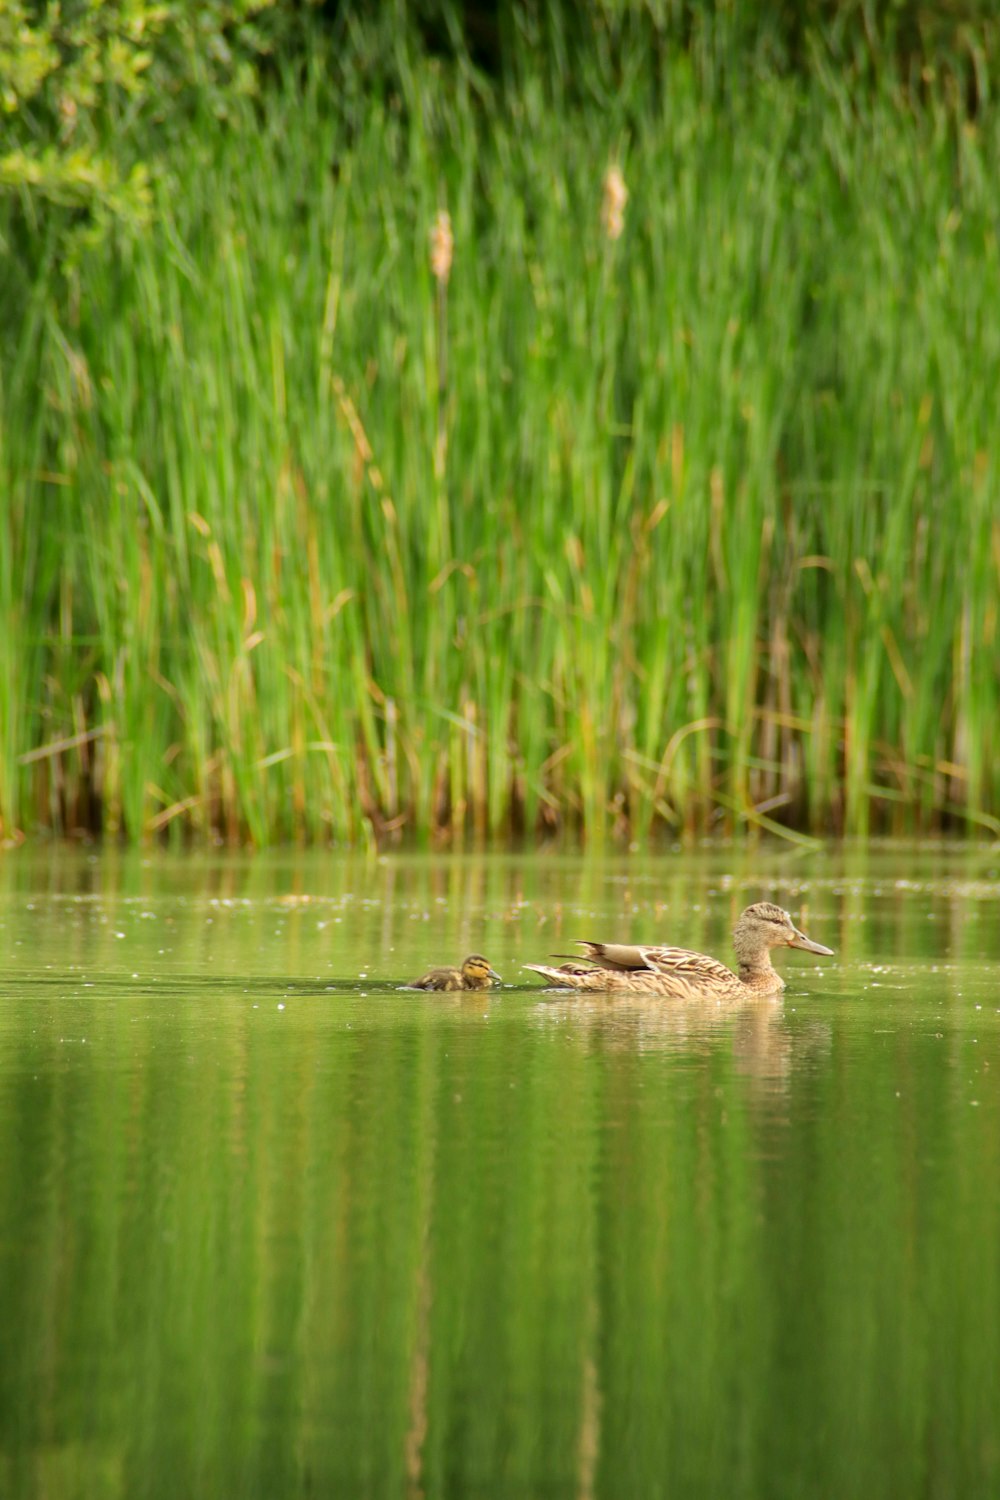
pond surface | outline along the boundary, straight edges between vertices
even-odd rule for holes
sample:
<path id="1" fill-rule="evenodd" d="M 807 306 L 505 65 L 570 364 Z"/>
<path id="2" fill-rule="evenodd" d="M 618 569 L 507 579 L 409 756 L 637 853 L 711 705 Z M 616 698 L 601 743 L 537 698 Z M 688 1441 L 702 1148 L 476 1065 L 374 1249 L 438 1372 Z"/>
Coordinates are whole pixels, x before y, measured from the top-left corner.
<path id="1" fill-rule="evenodd" d="M 0 1491 L 4 1499 L 390 1497 L 816 1497 L 997 1497 L 1000 1482 L 1000 849 L 887 846 L 814 855 L 742 848 L 600 860 L 559 855 L 155 857 L 17 851 L 0 857 Z M 785 999 L 733 1007 L 553 995 L 519 967 L 586 937 L 683 943 L 729 959 L 729 933 L 740 908 L 774 898 L 835 958 L 781 953 Z M 397 991 L 396 983 L 481 949 L 512 986 L 484 997 Z"/>

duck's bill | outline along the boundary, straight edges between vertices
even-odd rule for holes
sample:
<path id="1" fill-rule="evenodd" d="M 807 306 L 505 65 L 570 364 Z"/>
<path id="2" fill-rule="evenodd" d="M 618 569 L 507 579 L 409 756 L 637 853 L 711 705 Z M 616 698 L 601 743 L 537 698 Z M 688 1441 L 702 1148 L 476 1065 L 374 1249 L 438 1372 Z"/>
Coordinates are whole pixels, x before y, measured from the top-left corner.
<path id="1" fill-rule="evenodd" d="M 502 977 L 494 970 L 490 967 L 489 972 L 489 976 L 494 982 L 502 983 Z"/>
<path id="2" fill-rule="evenodd" d="M 813 941 L 800 931 L 796 930 L 794 935 L 789 941 L 790 947 L 823 956 L 833 956 L 833 950 Z"/>

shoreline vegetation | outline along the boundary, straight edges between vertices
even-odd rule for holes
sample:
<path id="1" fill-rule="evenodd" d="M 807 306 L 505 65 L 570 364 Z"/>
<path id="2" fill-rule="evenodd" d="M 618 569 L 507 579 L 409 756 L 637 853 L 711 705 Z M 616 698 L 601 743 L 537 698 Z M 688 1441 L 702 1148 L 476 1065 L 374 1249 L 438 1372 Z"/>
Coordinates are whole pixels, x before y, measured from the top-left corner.
<path id="1" fill-rule="evenodd" d="M 672 28 L 654 6 L 594 6 L 591 35 L 561 52 L 554 8 L 514 7 L 500 66 L 486 69 L 456 38 L 434 49 L 395 6 L 370 24 L 345 6 L 334 25 L 310 16 L 265 59 L 254 90 L 209 91 L 116 119 L 115 149 L 143 167 L 144 220 L 100 220 L 75 201 L 40 205 L 25 182 L 0 196 L 4 265 L 0 409 L 0 840 L 50 833 L 255 843 L 578 832 L 590 840 L 775 828 L 786 835 L 953 830 L 1000 835 L 1000 262 L 995 173 L 1000 137 L 987 42 L 971 27 L 960 57 L 862 65 L 816 31 L 793 67 L 756 43 Z"/>

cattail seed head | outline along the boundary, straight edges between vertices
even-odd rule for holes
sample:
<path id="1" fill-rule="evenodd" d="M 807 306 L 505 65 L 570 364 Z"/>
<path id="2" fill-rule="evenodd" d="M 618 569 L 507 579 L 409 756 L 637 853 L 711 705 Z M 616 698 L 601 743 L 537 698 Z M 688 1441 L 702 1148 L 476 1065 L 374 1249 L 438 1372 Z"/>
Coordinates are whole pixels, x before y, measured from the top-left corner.
<path id="1" fill-rule="evenodd" d="M 608 168 L 603 181 L 603 197 L 601 213 L 602 226 L 609 240 L 615 241 L 620 238 L 624 229 L 624 214 L 629 195 L 621 170 L 617 163 L 612 163 Z"/>
<path id="2" fill-rule="evenodd" d="M 431 234 L 431 266 L 433 274 L 440 284 L 445 285 L 449 278 L 453 256 L 454 242 L 450 217 L 446 209 L 441 209 L 437 214 Z"/>

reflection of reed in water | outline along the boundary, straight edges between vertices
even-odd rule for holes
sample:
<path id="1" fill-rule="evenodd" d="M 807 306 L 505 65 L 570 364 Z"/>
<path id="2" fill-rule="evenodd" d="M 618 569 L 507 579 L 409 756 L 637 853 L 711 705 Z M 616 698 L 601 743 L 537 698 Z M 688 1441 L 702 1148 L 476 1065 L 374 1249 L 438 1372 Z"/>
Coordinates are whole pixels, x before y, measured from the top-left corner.
<path id="1" fill-rule="evenodd" d="M 424 1476 L 424 1450 L 428 1429 L 428 1405 L 432 1292 L 429 1265 L 428 1236 L 424 1233 L 420 1260 L 416 1272 L 416 1293 L 415 1328 L 409 1361 L 408 1424 L 405 1439 L 406 1500 L 421 1500 L 425 1493 Z"/>

